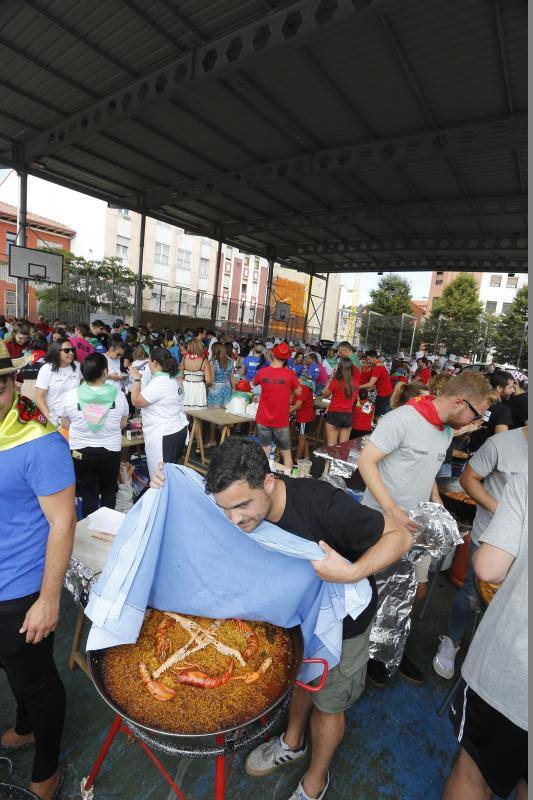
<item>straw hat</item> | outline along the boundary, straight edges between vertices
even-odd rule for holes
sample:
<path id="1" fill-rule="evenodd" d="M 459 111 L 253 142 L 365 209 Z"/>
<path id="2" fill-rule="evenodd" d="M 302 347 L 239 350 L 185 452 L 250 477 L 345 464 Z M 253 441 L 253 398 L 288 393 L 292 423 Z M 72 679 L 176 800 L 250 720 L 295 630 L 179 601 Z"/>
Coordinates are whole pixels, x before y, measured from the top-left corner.
<path id="1" fill-rule="evenodd" d="M 12 359 L 10 355 L 4 340 L 0 340 L 0 376 L 14 373 L 24 366 L 32 362 L 33 358 L 31 353 L 16 359 Z"/>

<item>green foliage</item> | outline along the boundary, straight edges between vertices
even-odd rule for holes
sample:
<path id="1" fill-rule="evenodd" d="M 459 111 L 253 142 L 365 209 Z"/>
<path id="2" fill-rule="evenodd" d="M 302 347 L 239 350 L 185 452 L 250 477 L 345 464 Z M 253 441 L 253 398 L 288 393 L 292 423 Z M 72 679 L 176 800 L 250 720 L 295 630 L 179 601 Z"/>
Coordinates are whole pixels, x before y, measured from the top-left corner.
<path id="1" fill-rule="evenodd" d="M 88 321 L 90 312 L 96 311 L 119 315 L 127 313 L 133 307 L 134 290 L 136 275 L 117 257 L 105 257 L 100 260 L 89 260 L 68 251 L 51 250 L 42 248 L 51 252 L 61 252 L 64 257 L 64 280 L 62 285 L 50 287 L 38 292 L 39 311 L 49 318 L 58 316 L 65 321 L 72 322 L 84 320 Z M 153 285 L 149 279 L 143 279 L 143 287 Z"/>
<path id="2" fill-rule="evenodd" d="M 520 365 L 527 365 L 528 351 L 527 332 L 525 328 L 528 318 L 528 288 L 527 283 L 518 290 L 509 310 L 497 318 L 491 338 L 491 344 L 494 349 L 494 360 L 501 363 L 511 363 L 519 366 L 518 362 L 520 357 Z"/>
<path id="3" fill-rule="evenodd" d="M 429 318 L 424 325 L 424 340 L 428 343 L 430 350 L 453 352 L 455 355 L 470 357 L 477 352 L 480 338 L 483 332 L 479 322 L 482 312 L 482 305 L 478 298 L 478 292 L 476 280 L 473 276 L 467 273 L 463 273 L 453 280 L 444 290 L 442 297 L 434 300 Z"/>
<path id="4" fill-rule="evenodd" d="M 404 313 L 411 313 L 410 298 L 411 300 L 411 285 L 408 281 L 395 274 L 390 274 L 380 278 L 377 287 L 370 292 L 371 302 L 367 308 L 372 311 L 389 316 L 400 316 Z"/>

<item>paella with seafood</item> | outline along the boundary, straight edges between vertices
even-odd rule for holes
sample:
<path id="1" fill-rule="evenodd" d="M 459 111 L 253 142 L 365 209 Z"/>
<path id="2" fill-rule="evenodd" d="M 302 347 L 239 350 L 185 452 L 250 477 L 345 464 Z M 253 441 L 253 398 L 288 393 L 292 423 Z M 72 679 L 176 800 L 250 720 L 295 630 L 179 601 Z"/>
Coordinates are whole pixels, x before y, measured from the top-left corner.
<path id="1" fill-rule="evenodd" d="M 109 648 L 101 656 L 101 674 L 104 686 L 110 698 L 129 718 L 149 727 L 185 735 L 197 735 L 236 727 L 265 712 L 286 690 L 292 662 L 292 647 L 289 631 L 270 624 L 236 619 L 216 620 L 148 609 L 137 643 Z"/>

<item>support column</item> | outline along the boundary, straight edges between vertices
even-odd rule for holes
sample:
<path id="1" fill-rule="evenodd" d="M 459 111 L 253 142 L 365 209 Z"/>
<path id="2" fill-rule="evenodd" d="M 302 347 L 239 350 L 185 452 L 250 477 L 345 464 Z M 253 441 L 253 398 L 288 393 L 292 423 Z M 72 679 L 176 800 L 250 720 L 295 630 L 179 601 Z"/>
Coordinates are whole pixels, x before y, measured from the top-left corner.
<path id="1" fill-rule="evenodd" d="M 27 207 L 27 172 L 23 170 L 18 171 L 19 181 L 19 200 L 17 224 L 17 237 L 16 241 L 17 245 L 25 247 L 26 243 Z M 16 310 L 18 318 L 25 318 L 27 314 L 27 280 L 20 278 L 16 278 Z"/>
<path id="2" fill-rule="evenodd" d="M 215 330 L 218 307 L 218 288 L 221 268 L 222 246 L 222 236 L 219 234 L 217 249 L 215 280 L 215 281 L 212 305 L 211 322 L 213 331 Z"/>
<path id="3" fill-rule="evenodd" d="M 139 326 L 141 323 L 142 301 L 142 286 L 143 262 L 145 235 L 146 219 L 146 213 L 143 211 L 141 215 L 140 238 L 139 243 L 138 266 L 137 277 L 135 291 L 135 298 L 134 321 L 135 326 Z"/>
<path id="4" fill-rule="evenodd" d="M 323 331 L 323 325 L 326 307 L 327 293 L 330 273 L 326 273 L 326 279 L 324 291 L 322 310 L 320 325 L 319 334 L 319 340 L 323 339 L 322 335 Z"/>
<path id="5" fill-rule="evenodd" d="M 270 257 L 268 258 L 269 270 L 265 302 L 265 307 L 263 327 L 263 338 L 266 338 L 268 334 L 268 328 L 270 321 L 270 303 L 271 299 L 274 270 L 274 259 Z"/>
<path id="6" fill-rule="evenodd" d="M 308 295 L 305 314 L 304 320 L 303 331 L 303 337 L 305 342 L 307 335 L 307 327 L 312 291 L 314 275 L 311 271 L 310 273 L 310 278 L 308 291 Z"/>

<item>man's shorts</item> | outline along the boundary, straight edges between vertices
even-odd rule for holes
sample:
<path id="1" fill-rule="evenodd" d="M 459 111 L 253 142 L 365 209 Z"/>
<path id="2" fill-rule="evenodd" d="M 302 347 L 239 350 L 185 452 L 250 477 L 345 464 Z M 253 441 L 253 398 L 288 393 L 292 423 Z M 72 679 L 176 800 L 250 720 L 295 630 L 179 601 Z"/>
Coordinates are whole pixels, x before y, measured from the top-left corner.
<path id="1" fill-rule="evenodd" d="M 307 435 L 311 432 L 315 424 L 314 420 L 310 422 L 297 422 L 297 431 L 300 436 Z"/>
<path id="2" fill-rule="evenodd" d="M 382 416 L 390 411 L 390 396 L 382 397 L 376 395 L 375 406 L 375 416 Z"/>
<path id="3" fill-rule="evenodd" d="M 257 432 L 260 444 L 264 447 L 270 446 L 273 440 L 279 448 L 283 451 L 290 449 L 290 435 L 289 426 L 277 428 L 265 426 L 257 424 Z"/>
<path id="4" fill-rule="evenodd" d="M 460 687 L 455 696 L 450 709 L 450 716 L 455 734 L 461 746 L 475 762 L 492 792 L 502 798 L 508 798 L 522 778 L 527 781 L 527 751 L 528 733 L 516 725 L 486 702 L 467 685 Z"/>
<path id="5" fill-rule="evenodd" d="M 313 703 L 319 710 L 325 713 L 337 713 L 344 712 L 355 703 L 364 692 L 369 654 L 369 641 L 371 626 L 370 624 L 365 632 L 353 638 L 343 640 L 342 644 L 341 657 L 339 664 L 330 670 L 323 689 L 311 695 Z M 311 685 L 317 685 L 321 679 L 312 680 Z"/>

